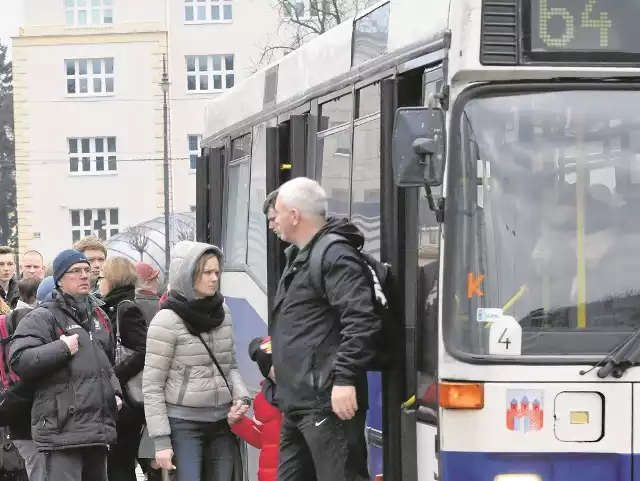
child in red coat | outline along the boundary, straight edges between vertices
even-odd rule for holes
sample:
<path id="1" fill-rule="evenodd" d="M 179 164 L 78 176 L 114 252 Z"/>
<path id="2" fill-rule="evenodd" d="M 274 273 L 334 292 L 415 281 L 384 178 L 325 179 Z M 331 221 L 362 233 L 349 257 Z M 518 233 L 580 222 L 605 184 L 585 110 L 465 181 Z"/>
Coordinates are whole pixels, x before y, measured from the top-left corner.
<path id="1" fill-rule="evenodd" d="M 253 339 L 249 345 L 249 356 L 258 366 L 265 379 L 261 382 L 262 390 L 254 398 L 253 404 L 255 419 L 250 419 L 245 416 L 246 406 L 235 405 L 231 408 L 228 418 L 231 429 L 236 435 L 255 447 L 261 450 L 259 460 L 258 481 L 276 481 L 279 453 L 280 430 L 282 415 L 277 407 L 275 376 L 272 365 L 271 352 L 271 337 Z"/>

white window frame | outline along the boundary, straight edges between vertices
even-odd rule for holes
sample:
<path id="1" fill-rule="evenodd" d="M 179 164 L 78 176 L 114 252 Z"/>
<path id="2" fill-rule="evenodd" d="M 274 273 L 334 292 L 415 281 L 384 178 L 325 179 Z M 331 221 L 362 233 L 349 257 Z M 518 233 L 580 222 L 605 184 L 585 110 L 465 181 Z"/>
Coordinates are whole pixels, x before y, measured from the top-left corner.
<path id="1" fill-rule="evenodd" d="M 318 17 L 317 8 L 312 16 L 311 7 L 311 2 L 314 0 L 287 0 L 286 2 L 282 2 L 282 15 L 285 19 L 289 18 L 293 18 L 297 20 L 309 20 L 314 17 Z M 299 11 L 302 7 L 302 14 L 298 13 L 297 16 L 291 15 L 292 11 L 293 10 L 289 10 L 288 7 L 292 9 L 297 9 L 293 11 Z M 321 4 L 323 0 L 315 0 L 314 3 Z"/>
<path id="2" fill-rule="evenodd" d="M 64 64 L 67 83 L 66 88 L 67 96 L 75 97 L 98 96 L 111 96 L 115 95 L 115 81 L 114 76 L 115 66 L 114 57 L 102 58 L 65 59 Z M 70 92 L 70 82 L 73 82 L 75 92 Z M 70 67 L 72 67 L 72 73 L 70 73 Z M 100 86 L 96 90 L 96 85 Z"/>
<path id="3" fill-rule="evenodd" d="M 117 151 L 117 138 L 114 136 L 106 137 L 73 137 L 67 139 L 67 143 L 69 159 L 69 171 L 71 175 L 102 175 L 115 174 L 118 172 Z M 90 150 L 86 151 L 85 147 L 88 142 Z M 89 170 L 84 169 L 88 162 Z M 101 165 L 103 170 L 98 170 Z M 73 170 L 75 164 L 77 170 Z M 73 147 L 75 142 L 75 150 Z"/>
<path id="4" fill-rule="evenodd" d="M 120 232 L 120 215 L 119 208 L 105 207 L 107 208 L 79 209 L 70 209 L 69 214 L 69 220 L 71 231 L 72 243 L 88 235 L 95 235 L 103 240 L 107 240 Z M 103 231 L 94 229 L 93 222 L 99 220 L 98 211 L 105 211 L 105 222 Z M 74 212 L 78 212 L 79 220 L 79 225 L 73 226 L 73 220 Z M 111 223 L 111 218 L 112 211 L 116 212 L 118 223 Z M 88 226 L 85 222 L 85 212 L 90 212 L 91 216 Z M 78 234 L 74 237 L 74 233 Z"/>
<path id="5" fill-rule="evenodd" d="M 233 22 L 233 0 L 184 0 L 184 18 L 185 24 L 223 23 L 229 23 Z"/>
<path id="6" fill-rule="evenodd" d="M 185 58 L 185 65 L 187 72 L 187 93 L 218 92 L 226 90 L 233 87 L 236 83 L 235 64 L 236 59 L 234 54 L 215 54 L 211 55 L 187 55 Z M 214 88 L 214 78 L 221 77 L 220 88 Z M 201 88 L 201 78 L 207 77 L 207 88 Z M 195 82 L 195 89 L 189 89 L 189 81 L 192 77 Z M 233 85 L 228 86 L 227 76 L 232 75 L 232 79 Z M 230 56 L 232 69 L 227 69 L 227 61 Z M 190 59 L 193 59 L 193 64 L 194 70 L 189 70 Z M 206 68 L 203 68 L 203 62 L 206 62 Z M 217 65 L 221 68 L 216 69 Z"/>
<path id="7" fill-rule="evenodd" d="M 113 0 L 63 0 L 65 7 L 65 13 L 66 25 L 71 26 L 100 25 L 113 25 Z"/>
<path id="8" fill-rule="evenodd" d="M 189 168 L 190 172 L 195 172 L 197 164 L 197 158 L 200 157 L 201 143 L 202 139 L 202 135 L 190 134 L 187 137 L 188 150 Z M 197 150 L 191 150 L 191 141 L 193 137 L 197 137 Z M 195 155 L 196 157 L 196 164 L 192 165 L 191 158 Z"/>

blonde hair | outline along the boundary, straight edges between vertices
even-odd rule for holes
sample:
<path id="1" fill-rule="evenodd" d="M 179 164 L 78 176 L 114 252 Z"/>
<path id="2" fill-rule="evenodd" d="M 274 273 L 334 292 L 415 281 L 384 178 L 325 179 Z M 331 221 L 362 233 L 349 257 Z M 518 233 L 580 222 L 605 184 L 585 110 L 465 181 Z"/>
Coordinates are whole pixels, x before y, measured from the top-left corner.
<path id="1" fill-rule="evenodd" d="M 103 276 L 108 282 L 110 290 L 112 290 L 119 287 L 132 285 L 135 286 L 139 283 L 139 278 L 134 263 L 126 257 L 119 256 L 110 258 L 106 261 L 103 267 Z"/>
<path id="2" fill-rule="evenodd" d="M 4 315 L 9 314 L 11 310 L 9 305 L 1 298 L 0 299 L 0 315 Z"/>
<path id="3" fill-rule="evenodd" d="M 83 253 L 87 250 L 94 250 L 101 251 L 107 257 L 107 250 L 104 244 L 98 237 L 94 236 L 86 236 L 78 241 L 73 245 L 73 249 L 77 250 Z"/>

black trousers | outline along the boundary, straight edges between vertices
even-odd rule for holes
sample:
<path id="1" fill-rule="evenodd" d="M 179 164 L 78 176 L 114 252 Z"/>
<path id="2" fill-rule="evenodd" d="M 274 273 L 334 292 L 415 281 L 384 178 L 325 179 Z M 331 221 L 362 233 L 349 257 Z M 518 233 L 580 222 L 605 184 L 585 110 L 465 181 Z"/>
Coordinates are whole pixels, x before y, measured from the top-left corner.
<path id="1" fill-rule="evenodd" d="M 107 447 L 84 447 L 45 452 L 45 461 L 47 480 L 54 481 L 107 481 Z"/>
<path id="2" fill-rule="evenodd" d="M 361 412 L 349 421 L 342 421 L 333 413 L 326 413 L 302 415 L 285 415 L 282 423 L 280 445 L 280 456 L 277 481 L 369 481 L 365 432 L 366 412 Z"/>
<path id="3" fill-rule="evenodd" d="M 142 436 L 143 425 L 145 421 L 143 409 L 138 407 L 132 407 L 126 404 L 119 413 L 117 423 L 117 443 L 111 447 L 108 457 L 108 481 L 138 481 L 135 473 L 139 448 Z"/>

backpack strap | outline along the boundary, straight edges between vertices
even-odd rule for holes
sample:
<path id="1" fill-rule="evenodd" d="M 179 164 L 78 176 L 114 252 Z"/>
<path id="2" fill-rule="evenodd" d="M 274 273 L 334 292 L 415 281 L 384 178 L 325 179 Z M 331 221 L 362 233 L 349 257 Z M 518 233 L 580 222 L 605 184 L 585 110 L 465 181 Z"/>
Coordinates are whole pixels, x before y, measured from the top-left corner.
<path id="1" fill-rule="evenodd" d="M 345 237 L 334 233 L 329 233 L 322 235 L 313 245 L 309 257 L 309 271 L 311 283 L 313 287 L 322 298 L 326 298 L 323 267 L 324 259 L 326 252 L 330 246 L 336 243 L 349 243 Z"/>

